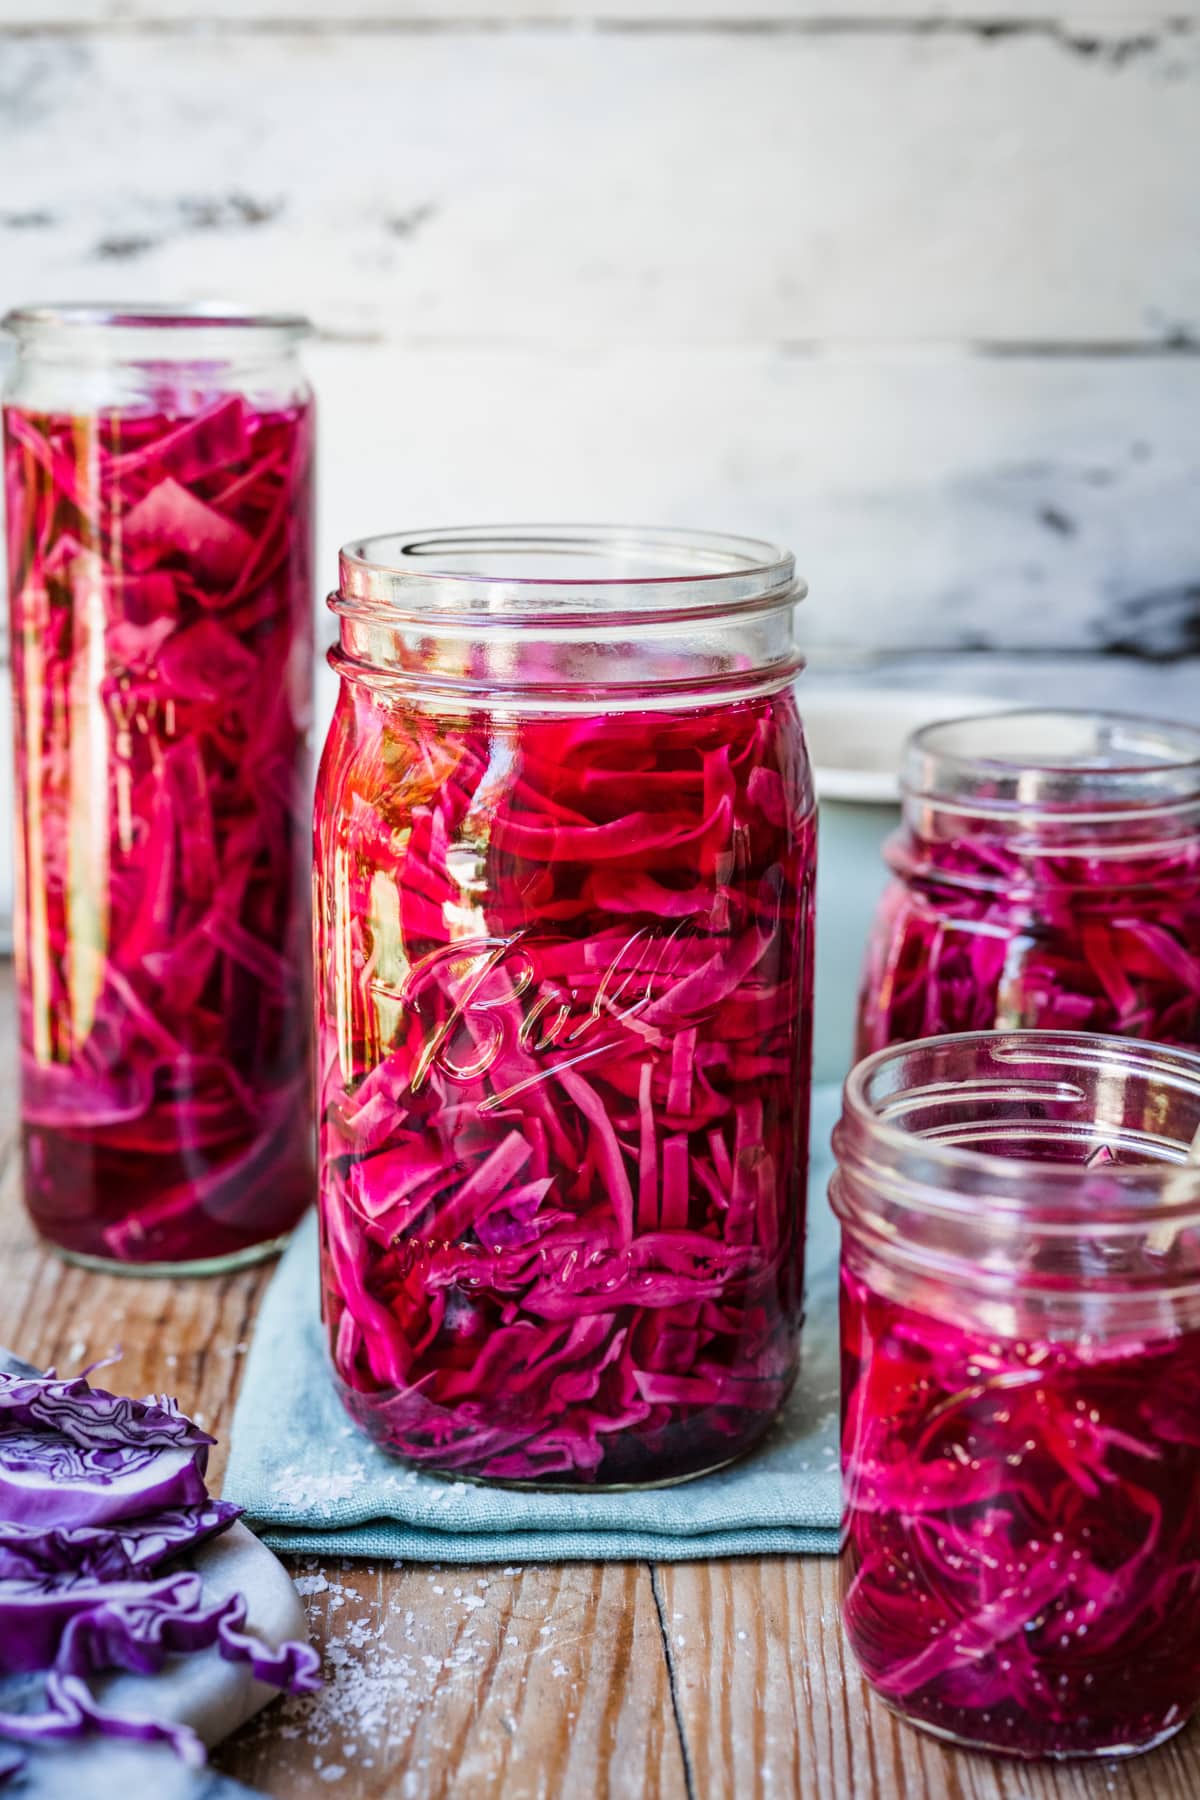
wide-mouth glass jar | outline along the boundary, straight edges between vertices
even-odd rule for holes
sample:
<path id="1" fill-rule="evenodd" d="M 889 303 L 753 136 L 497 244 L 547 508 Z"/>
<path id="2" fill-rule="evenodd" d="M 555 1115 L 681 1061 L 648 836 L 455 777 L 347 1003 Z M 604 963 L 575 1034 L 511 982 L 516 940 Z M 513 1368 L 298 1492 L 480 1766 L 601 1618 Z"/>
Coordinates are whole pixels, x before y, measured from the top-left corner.
<path id="1" fill-rule="evenodd" d="M 544 1484 L 641 1484 L 680 1480 L 731 1460 L 768 1429 L 796 1376 L 801 1303 L 810 1038 L 815 803 L 792 683 L 799 667 L 792 614 L 801 592 L 790 555 L 767 544 L 707 534 L 537 525 L 382 537 L 343 550 L 338 593 L 340 694 L 317 785 L 316 954 L 323 1308 L 336 1380 L 350 1412 L 384 1446 L 415 1463 L 476 1478 Z"/>
<path id="2" fill-rule="evenodd" d="M 7 537 L 16 733 L 17 843 L 14 934 L 20 996 L 24 1193 L 38 1232 L 72 1259 L 148 1272 L 216 1270 L 267 1253 L 294 1224 L 312 1195 L 309 968 L 312 619 L 312 401 L 296 352 L 307 327 L 299 318 L 148 307 L 24 307 L 4 320 L 17 352 L 4 412 Z"/>
<path id="3" fill-rule="evenodd" d="M 858 1055 L 937 1033 L 978 1029 L 1064 1029 L 1108 1032 L 1191 1046 L 1200 1045 L 1200 729 L 1107 713 L 1020 710 L 933 724 L 909 741 L 902 777 L 903 824 L 885 851 L 894 877 L 880 904 L 865 960 L 858 1021 Z"/>
<path id="4" fill-rule="evenodd" d="M 1200 1702 L 1200 1169 L 1185 1162 L 1200 1121 L 1200 1056 L 1185 1051 L 1084 1034 L 1026 1032 L 946 1036 L 876 1054 L 851 1072 L 834 1141 L 838 1166 L 830 1196 L 842 1223 L 843 1617 L 848 1638 L 868 1682 L 902 1716 L 955 1742 L 1025 1756 L 1117 1755 L 1146 1749 L 1176 1732 Z"/>

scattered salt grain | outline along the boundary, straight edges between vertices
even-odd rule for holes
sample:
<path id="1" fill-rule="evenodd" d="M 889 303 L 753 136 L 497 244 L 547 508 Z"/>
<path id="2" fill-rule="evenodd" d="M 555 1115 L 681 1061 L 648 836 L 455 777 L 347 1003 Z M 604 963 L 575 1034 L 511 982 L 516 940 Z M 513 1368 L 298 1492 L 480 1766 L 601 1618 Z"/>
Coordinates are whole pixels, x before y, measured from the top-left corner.
<path id="1" fill-rule="evenodd" d="M 323 1510 L 340 1500 L 351 1498 L 360 1490 L 366 1471 L 360 1466 L 336 1473 L 314 1474 L 297 1464 L 292 1464 L 280 1472 L 273 1483 L 274 1492 L 285 1497 L 298 1508 Z"/>

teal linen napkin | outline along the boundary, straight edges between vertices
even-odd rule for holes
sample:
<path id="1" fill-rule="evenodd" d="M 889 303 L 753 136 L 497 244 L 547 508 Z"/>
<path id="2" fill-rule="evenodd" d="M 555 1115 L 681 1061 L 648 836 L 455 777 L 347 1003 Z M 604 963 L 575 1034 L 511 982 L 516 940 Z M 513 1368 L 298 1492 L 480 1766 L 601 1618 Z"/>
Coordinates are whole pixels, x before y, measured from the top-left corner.
<path id="1" fill-rule="evenodd" d="M 250 1522 L 272 1549 L 285 1552 L 455 1563 L 654 1559 L 667 1560 L 777 1552 L 836 1553 L 840 1515 L 837 1420 L 838 1362 L 836 1279 L 837 1230 L 825 1197 L 832 1164 L 828 1140 L 838 1112 L 839 1089 L 833 1085 L 814 1090 L 807 1266 L 807 1313 L 800 1380 L 778 1425 L 756 1452 L 727 1469 L 676 1487 L 636 1492 L 541 1492 L 499 1488 L 444 1479 L 407 1468 L 374 1446 L 344 1412 L 329 1378 L 318 1315 L 315 1220 L 309 1217 L 289 1246 L 261 1307 L 236 1413 L 224 1494 L 245 1508 Z"/>

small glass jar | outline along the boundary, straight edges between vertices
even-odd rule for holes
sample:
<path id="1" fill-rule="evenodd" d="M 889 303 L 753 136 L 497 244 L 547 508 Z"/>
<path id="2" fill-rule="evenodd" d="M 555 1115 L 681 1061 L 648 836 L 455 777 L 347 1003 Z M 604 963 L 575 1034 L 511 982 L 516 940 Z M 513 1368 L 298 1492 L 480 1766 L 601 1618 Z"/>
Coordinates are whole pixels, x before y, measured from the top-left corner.
<path id="1" fill-rule="evenodd" d="M 847 1636 L 868 1682 L 903 1717 L 955 1743 L 1025 1756 L 1123 1755 L 1146 1749 L 1176 1733 L 1200 1700 L 1200 1168 L 1182 1165 L 1200 1121 L 1200 1055 L 1110 1037 L 1031 1032 L 946 1036 L 876 1054 L 851 1072 L 833 1145 L 838 1163 L 830 1198 L 842 1223 L 843 1617 Z"/>
<path id="2" fill-rule="evenodd" d="M 982 1029 L 1063 1029 L 1108 1032 L 1189 1046 L 1200 1045 L 1200 729 L 1104 713 L 1021 710 L 935 724 L 913 735 L 902 774 L 903 823 L 885 853 L 895 878 L 884 894 L 866 953 L 858 1016 L 857 1055 L 938 1033 Z"/>
<path id="3" fill-rule="evenodd" d="M 767 1431 L 796 1376 L 801 1306 L 810 1037 L 815 802 L 795 699 L 794 561 L 770 545 L 704 534 L 535 527 L 378 538 L 341 553 L 339 695 L 318 783 L 316 826 L 319 1108 L 323 1307 L 335 1377 L 348 1410 L 382 1445 L 411 1462 L 469 1477 L 541 1485 L 642 1485 L 680 1480 L 728 1462 Z"/>
<path id="4" fill-rule="evenodd" d="M 17 843 L 14 934 L 20 998 L 23 1152 L 25 1197 L 38 1232 L 72 1260 L 145 1272 L 225 1269 L 275 1249 L 312 1196 L 309 987 L 312 478 L 312 399 L 296 357 L 303 320 L 152 308 L 22 308 L 4 320 L 18 351 L 4 411 L 7 538 L 16 734 Z"/>

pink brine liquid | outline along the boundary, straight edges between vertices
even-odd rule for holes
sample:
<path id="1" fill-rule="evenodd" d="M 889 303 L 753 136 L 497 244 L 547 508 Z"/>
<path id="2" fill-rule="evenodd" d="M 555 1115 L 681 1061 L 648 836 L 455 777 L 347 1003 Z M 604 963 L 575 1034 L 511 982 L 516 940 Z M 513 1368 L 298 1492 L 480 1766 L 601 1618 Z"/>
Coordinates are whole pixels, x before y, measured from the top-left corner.
<path id="1" fill-rule="evenodd" d="M 850 1642 L 867 1678 L 901 1713 L 952 1739 L 1028 1756 L 1092 1754 L 1149 1747 L 1179 1729 L 1200 1698 L 1200 1331 L 1057 1344 L 1036 1338 L 1001 1340 L 955 1325 L 952 1298 L 938 1317 L 887 1299 L 850 1266 L 842 1267 L 844 1532 L 842 1613 Z"/>
<path id="2" fill-rule="evenodd" d="M 309 1129 L 307 737 L 311 710 L 311 412 L 304 406 L 260 412 L 235 395 L 201 406 L 75 416 L 6 409 L 5 460 L 19 818 L 16 931 L 20 990 L 25 1189 L 35 1225 L 70 1253 L 137 1263 L 184 1263 L 237 1256 L 291 1228 L 311 1194 Z"/>
<path id="3" fill-rule="evenodd" d="M 317 838 L 320 1169 L 324 1314 L 337 1381 L 349 1410 L 381 1444 L 415 1463 L 496 1480 L 634 1484 L 679 1478 L 727 1461 L 767 1430 L 795 1377 L 801 1304 L 811 968 L 813 804 L 799 723 L 790 696 L 708 706 L 686 714 L 644 711 L 585 717 L 435 716 L 346 680 L 319 781 Z"/>

